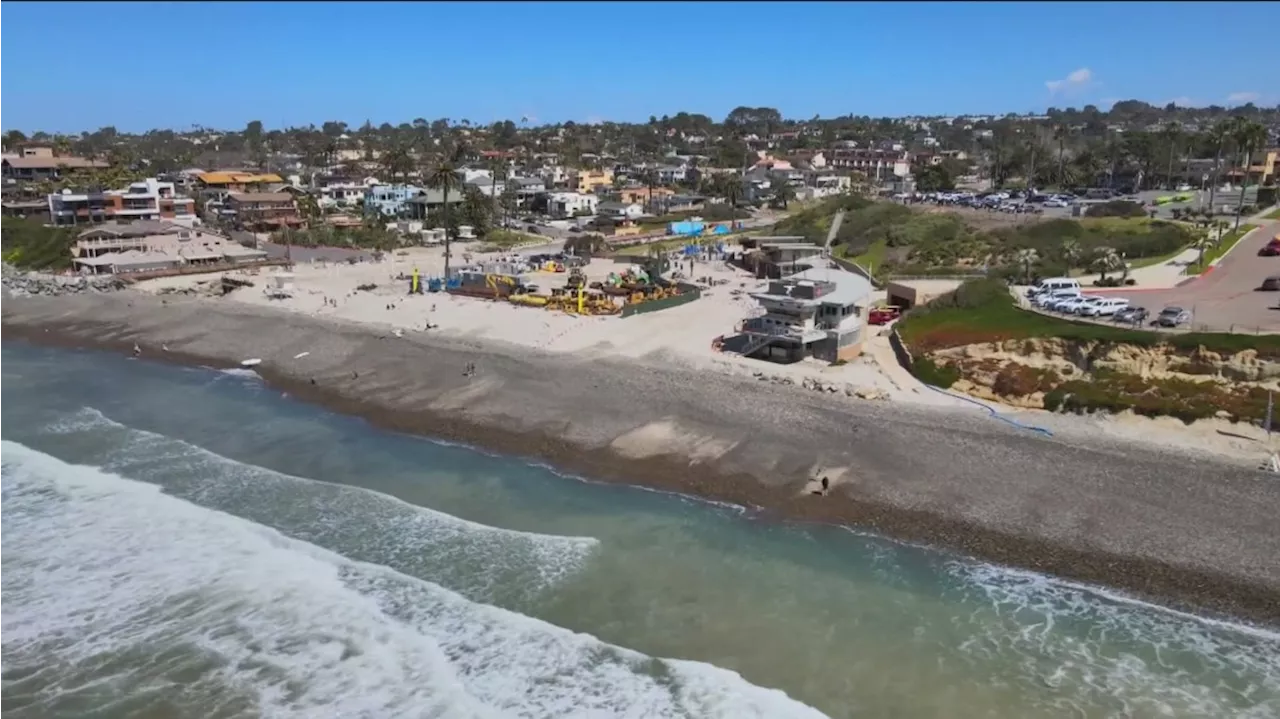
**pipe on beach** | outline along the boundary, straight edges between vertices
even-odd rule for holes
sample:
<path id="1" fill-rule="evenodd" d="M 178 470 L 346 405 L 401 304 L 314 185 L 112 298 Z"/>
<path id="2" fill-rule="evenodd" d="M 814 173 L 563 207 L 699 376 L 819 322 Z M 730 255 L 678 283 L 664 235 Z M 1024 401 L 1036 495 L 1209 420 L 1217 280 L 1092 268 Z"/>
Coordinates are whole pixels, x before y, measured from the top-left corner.
<path id="1" fill-rule="evenodd" d="M 988 405 L 966 396 L 950 392 L 946 390 L 926 383 L 922 383 L 927 388 L 944 395 L 968 402 L 988 411 L 991 417 L 1009 424 L 1020 429 L 1036 432 L 1049 437 L 1054 436 L 1048 428 L 1023 423 L 1015 419 L 1004 416 Z"/>

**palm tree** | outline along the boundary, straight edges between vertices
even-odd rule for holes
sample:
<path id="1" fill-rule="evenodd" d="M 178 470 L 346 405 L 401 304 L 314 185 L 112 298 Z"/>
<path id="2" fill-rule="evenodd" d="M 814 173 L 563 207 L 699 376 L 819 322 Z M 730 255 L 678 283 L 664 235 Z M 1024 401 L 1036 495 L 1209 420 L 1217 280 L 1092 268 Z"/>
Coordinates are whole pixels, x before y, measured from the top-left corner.
<path id="1" fill-rule="evenodd" d="M 1226 143 L 1232 134 L 1232 126 L 1230 121 L 1221 121 L 1210 130 L 1210 135 L 1216 143 L 1217 149 L 1211 179 L 1208 207 L 1212 215 L 1218 179 L 1219 170 Z"/>
<path id="2" fill-rule="evenodd" d="M 1173 169 L 1175 156 L 1181 135 L 1181 125 L 1176 121 L 1171 121 L 1165 125 L 1162 136 L 1168 147 L 1168 163 L 1166 177 L 1166 186 L 1168 190 L 1173 190 Z"/>
<path id="3" fill-rule="evenodd" d="M 1060 251 L 1062 256 L 1066 263 L 1068 271 L 1074 267 L 1079 260 L 1081 255 L 1081 248 L 1078 241 L 1070 238 L 1062 240 Z"/>
<path id="4" fill-rule="evenodd" d="M 1031 283 L 1031 274 L 1039 259 L 1038 252 L 1034 249 L 1026 248 L 1017 251 L 1016 261 L 1021 270 L 1022 277 L 1028 285 Z"/>
<path id="5" fill-rule="evenodd" d="M 450 159 L 445 159 L 428 171 L 426 183 L 428 187 L 440 190 L 442 194 L 442 202 L 443 220 L 445 232 L 445 268 L 444 275 L 447 281 L 450 275 L 451 245 L 453 232 L 449 218 L 449 194 L 458 190 L 460 183 L 456 170 L 455 163 Z"/>
<path id="6" fill-rule="evenodd" d="M 1058 179 L 1059 189 L 1065 189 L 1067 185 L 1064 174 L 1065 166 L 1065 143 L 1068 133 L 1068 128 L 1064 125 L 1060 124 L 1054 127 L 1054 138 L 1058 144 Z"/>
<path id="7" fill-rule="evenodd" d="M 500 172 L 505 186 L 507 178 L 508 167 L 503 156 L 496 156 L 490 161 L 491 185 L 490 197 L 493 205 L 492 212 L 492 216 L 495 220 L 498 216 L 499 198 L 496 188 Z"/>
<path id="8" fill-rule="evenodd" d="M 1214 243 L 1211 239 L 1209 233 L 1206 231 L 1198 235 L 1193 245 L 1199 252 L 1198 258 L 1195 264 L 1199 267 L 1203 268 L 1206 250 Z"/>
<path id="9" fill-rule="evenodd" d="M 1237 125 L 1233 134 L 1236 144 L 1243 152 L 1244 162 L 1242 166 L 1243 176 L 1235 216 L 1235 229 L 1239 229 L 1245 196 L 1245 190 L 1248 184 L 1249 170 L 1252 160 L 1252 152 L 1265 144 L 1268 134 L 1266 128 L 1258 122 L 1252 121 L 1244 121 Z"/>
<path id="10" fill-rule="evenodd" d="M 1093 265 L 1098 268 L 1100 275 L 1099 281 L 1102 282 L 1107 279 L 1107 273 L 1119 270 L 1124 267 L 1124 263 L 1114 248 L 1103 246 L 1095 249 Z"/>

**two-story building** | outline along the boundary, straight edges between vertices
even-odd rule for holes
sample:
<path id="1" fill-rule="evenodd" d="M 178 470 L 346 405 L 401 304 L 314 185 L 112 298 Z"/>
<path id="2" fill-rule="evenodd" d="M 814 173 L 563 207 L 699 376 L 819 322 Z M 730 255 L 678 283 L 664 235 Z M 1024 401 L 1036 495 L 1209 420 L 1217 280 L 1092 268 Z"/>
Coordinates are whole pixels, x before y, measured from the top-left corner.
<path id="1" fill-rule="evenodd" d="M 273 173 L 263 173 L 239 171 L 214 171 L 200 174 L 196 179 L 197 185 L 202 191 L 223 192 L 268 192 L 273 191 L 285 184 L 284 180 L 280 175 Z"/>
<path id="2" fill-rule="evenodd" d="M 878 180 L 882 179 L 905 178 L 910 174 L 910 159 L 908 153 L 899 149 L 835 149 L 830 152 L 828 159 L 828 166 L 834 169 L 860 172 L 870 178 Z"/>
<path id="3" fill-rule="evenodd" d="M 424 193 L 423 188 L 410 184 L 377 184 L 369 187 L 366 191 L 364 202 L 366 213 L 377 213 L 387 217 L 406 217 L 410 212 L 408 201 Z"/>
<path id="4" fill-rule="evenodd" d="M 172 220 L 189 226 L 195 222 L 195 204 L 193 198 L 177 195 L 174 183 L 161 181 L 155 178 L 132 183 L 126 189 L 78 192 L 68 189 L 47 196 L 48 209 L 51 222 L 56 225 L 72 225 L 115 220 Z"/>
<path id="5" fill-rule="evenodd" d="M 431 219 L 436 219 L 436 213 L 441 212 L 447 200 L 443 191 L 435 188 L 426 188 L 418 195 L 405 201 L 405 206 L 408 210 L 408 219 L 427 221 Z M 447 201 L 452 209 L 464 200 L 464 195 L 459 189 L 448 193 Z"/>
<path id="6" fill-rule="evenodd" d="M 312 181 L 312 193 L 316 198 L 317 205 L 322 209 L 339 208 L 351 208 L 361 205 L 365 200 L 369 187 L 378 184 L 377 178 L 369 177 L 358 179 L 340 176 L 316 175 Z"/>
<path id="7" fill-rule="evenodd" d="M 514 187 L 518 202 L 521 207 L 526 207 L 534 198 L 547 192 L 547 183 L 542 178 L 536 177 L 514 177 L 508 182 Z"/>
<path id="8" fill-rule="evenodd" d="M 638 203 L 628 203 L 607 201 L 598 203 L 597 210 L 598 214 L 604 217 L 616 220 L 635 220 L 641 217 L 645 214 L 643 206 Z"/>
<path id="9" fill-rule="evenodd" d="M 771 281 L 766 291 L 750 295 L 759 303 L 761 313 L 742 322 L 741 333 L 744 337 L 740 352 L 744 356 L 787 362 L 794 362 L 809 357 L 830 362 L 852 359 L 861 353 L 865 325 L 864 314 L 870 304 L 873 288 L 862 276 L 840 270 L 810 269 L 787 278 Z"/>
<path id="10" fill-rule="evenodd" d="M 6 184 L 13 184 L 59 180 L 67 171 L 99 169 L 109 167 L 108 162 L 68 156 L 56 156 L 52 148 L 39 146 L 28 146 L 23 148 L 19 154 L 5 155 L 0 163 L 0 171 Z"/>
<path id="11" fill-rule="evenodd" d="M 131 223 L 110 222 L 81 232 L 71 249 L 73 267 L 85 274 L 108 274 L 166 270 L 205 265 L 211 268 L 257 262 L 267 259 L 267 252 L 248 247 L 217 234 L 158 221 L 140 221 Z"/>
<path id="12" fill-rule="evenodd" d="M 287 192 L 230 192 L 225 203 L 226 210 L 238 225 L 257 231 L 267 231 L 300 226 L 306 222 L 299 216 L 294 196 Z"/>
<path id="13" fill-rule="evenodd" d="M 569 218 L 578 216 L 595 214 L 600 200 L 596 195 L 573 192 L 551 192 L 547 198 L 548 214 L 555 218 Z"/>
<path id="14" fill-rule="evenodd" d="M 599 170 L 591 170 L 581 169 L 574 171 L 572 178 L 572 184 L 578 193 L 584 194 L 591 193 L 598 193 L 613 186 L 614 173 L 610 168 Z"/>

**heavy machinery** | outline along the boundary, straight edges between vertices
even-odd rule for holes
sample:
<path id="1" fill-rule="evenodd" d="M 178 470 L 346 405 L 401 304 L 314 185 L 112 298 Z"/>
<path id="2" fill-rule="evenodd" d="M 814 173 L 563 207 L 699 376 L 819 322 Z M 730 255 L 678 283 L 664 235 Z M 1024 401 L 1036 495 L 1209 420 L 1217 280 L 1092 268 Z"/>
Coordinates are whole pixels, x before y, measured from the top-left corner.
<path id="1" fill-rule="evenodd" d="M 586 276 L 580 267 L 573 267 L 570 271 L 565 285 L 567 289 L 575 290 L 586 286 Z"/>

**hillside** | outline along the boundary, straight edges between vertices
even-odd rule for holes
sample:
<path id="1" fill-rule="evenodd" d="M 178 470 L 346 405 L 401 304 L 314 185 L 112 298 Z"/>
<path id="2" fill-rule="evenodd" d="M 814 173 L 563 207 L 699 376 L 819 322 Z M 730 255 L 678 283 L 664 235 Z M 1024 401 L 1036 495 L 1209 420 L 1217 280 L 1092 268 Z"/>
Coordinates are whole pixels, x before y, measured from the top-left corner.
<path id="1" fill-rule="evenodd" d="M 972 272 L 988 266 L 1005 275 L 1053 275 L 1090 267 L 1122 256 L 1128 263 L 1166 256 L 1192 243 L 1198 235 L 1193 225 L 1140 218 L 1057 219 L 986 229 L 965 216 L 937 208 L 919 208 L 843 195 L 793 215 L 770 229 L 772 235 L 799 235 L 817 243 L 824 243 L 836 212 L 847 211 L 832 248 L 837 255 L 857 260 L 878 276 Z"/>

